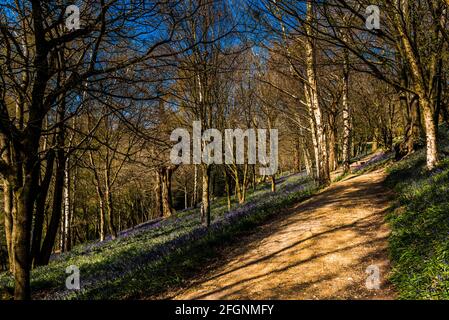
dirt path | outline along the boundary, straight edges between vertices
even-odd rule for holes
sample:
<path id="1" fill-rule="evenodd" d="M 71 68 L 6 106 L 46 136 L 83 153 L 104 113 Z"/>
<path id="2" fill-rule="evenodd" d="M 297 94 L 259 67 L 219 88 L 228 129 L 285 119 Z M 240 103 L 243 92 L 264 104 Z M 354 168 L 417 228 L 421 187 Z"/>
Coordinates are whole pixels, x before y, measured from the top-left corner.
<path id="1" fill-rule="evenodd" d="M 256 232 L 241 241 L 243 245 L 225 249 L 223 256 L 229 258 L 218 266 L 206 271 L 204 276 L 176 294 L 175 299 L 394 299 L 394 291 L 386 280 L 389 270 L 387 247 L 388 228 L 384 221 L 384 216 L 389 204 L 390 193 L 383 188 L 382 183 L 385 175 L 382 169 L 365 175 L 348 177 L 343 181 L 334 184 L 309 200 L 293 207 L 288 214 L 263 226 Z M 369 275 L 366 271 L 369 266 L 378 266 L 380 273 L 380 289 L 369 290 L 366 286 L 366 280 Z"/>

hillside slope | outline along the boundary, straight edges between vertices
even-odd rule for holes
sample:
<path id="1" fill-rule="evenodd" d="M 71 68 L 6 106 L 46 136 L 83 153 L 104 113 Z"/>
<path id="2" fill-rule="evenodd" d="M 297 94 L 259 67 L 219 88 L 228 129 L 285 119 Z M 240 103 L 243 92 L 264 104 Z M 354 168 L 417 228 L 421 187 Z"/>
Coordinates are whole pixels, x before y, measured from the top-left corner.
<path id="1" fill-rule="evenodd" d="M 390 205 L 391 194 L 383 185 L 385 174 L 384 170 L 378 170 L 359 176 L 349 176 L 344 180 L 336 183 L 305 202 L 292 207 L 288 215 L 282 219 L 278 219 L 266 225 L 245 240 L 243 244 L 226 251 L 227 262 L 209 272 L 201 279 L 192 283 L 190 287 L 174 294 L 175 299 L 391 299 L 395 297 L 394 291 L 387 280 L 390 272 L 388 256 L 388 237 L 390 232 L 385 222 L 385 215 Z M 366 281 L 373 267 L 379 268 L 379 290 L 366 288 Z"/>
<path id="2" fill-rule="evenodd" d="M 75 247 L 72 251 L 56 256 L 48 266 L 39 267 L 32 271 L 31 281 L 34 299 L 130 299 L 160 292 L 170 286 L 179 284 L 179 274 L 192 267 L 188 264 L 199 264 L 199 261 L 188 261 L 197 254 L 196 260 L 200 260 L 214 254 L 213 248 L 208 248 L 214 242 L 220 243 L 243 231 L 248 230 L 267 219 L 286 206 L 302 200 L 314 192 L 316 184 L 303 174 L 295 174 L 280 178 L 276 193 L 271 193 L 269 185 L 260 185 L 257 190 L 248 195 L 248 201 L 228 212 L 225 199 L 216 199 L 212 209 L 212 224 L 209 230 L 201 225 L 198 209 L 187 210 L 167 219 L 150 222 L 133 229 L 122 232 L 118 238 L 101 242 L 97 241 Z M 66 267 L 74 265 L 80 269 L 81 290 L 77 291 L 65 289 Z M 8 273 L 2 273 L 0 277 L 0 297 L 10 298 L 13 286 L 13 277 Z"/>

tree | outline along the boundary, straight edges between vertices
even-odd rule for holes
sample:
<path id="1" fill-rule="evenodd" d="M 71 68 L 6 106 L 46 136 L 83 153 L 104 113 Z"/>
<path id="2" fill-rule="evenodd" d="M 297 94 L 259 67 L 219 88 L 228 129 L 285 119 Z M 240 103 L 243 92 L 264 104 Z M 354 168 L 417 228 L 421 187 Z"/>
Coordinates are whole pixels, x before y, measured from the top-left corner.
<path id="1" fill-rule="evenodd" d="M 128 4 L 115 1 L 84 1 L 82 8 L 83 25 L 77 30 L 64 30 L 64 20 L 65 7 L 56 2 L 46 2 L 35 0 L 28 2 L 19 1 L 4 6 L 0 12 L 0 41 L 2 49 L 0 57 L 1 64 L 0 109 L 0 151 L 1 155 L 0 170 L 6 190 L 7 203 L 12 205 L 8 206 L 6 223 L 15 279 L 15 299 L 30 299 L 29 275 L 30 263 L 30 245 L 34 204 L 38 195 L 37 190 L 41 159 L 39 158 L 44 121 L 51 110 L 61 104 L 67 95 L 72 94 L 81 88 L 95 90 L 96 84 L 113 73 L 146 62 L 153 63 L 161 53 L 160 49 L 172 40 L 179 21 L 186 18 L 175 7 L 166 5 L 162 2 L 150 7 L 143 4 L 135 4 L 133 10 L 122 10 Z M 121 26 L 128 26 L 137 19 L 149 27 L 144 31 L 131 28 L 122 28 L 127 32 L 120 32 Z M 149 41 L 143 36 L 150 34 L 162 24 L 165 30 Z M 70 74 L 59 81 L 55 80 L 64 70 L 70 70 Z M 121 80 L 130 80 L 123 76 Z"/>

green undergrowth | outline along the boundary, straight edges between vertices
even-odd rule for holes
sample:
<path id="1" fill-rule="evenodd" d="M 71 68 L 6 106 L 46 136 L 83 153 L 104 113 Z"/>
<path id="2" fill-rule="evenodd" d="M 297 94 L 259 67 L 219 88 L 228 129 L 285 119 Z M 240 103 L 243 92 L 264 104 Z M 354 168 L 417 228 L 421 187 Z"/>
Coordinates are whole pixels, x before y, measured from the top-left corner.
<path id="1" fill-rule="evenodd" d="M 397 202 L 388 217 L 392 232 L 390 239 L 390 249 L 393 268 L 391 279 L 397 290 L 401 299 L 449 299 L 449 158 L 443 158 L 437 168 L 431 171 L 426 170 L 425 154 L 424 150 L 420 150 L 407 158 L 395 164 L 388 169 L 387 186 L 393 189 L 396 193 Z M 441 138 L 440 150 L 447 150 L 447 135 Z"/>
<path id="2" fill-rule="evenodd" d="M 220 248 L 238 241 L 238 236 L 252 231 L 256 227 L 279 213 L 288 206 L 308 198 L 314 193 L 316 189 L 309 189 L 304 191 L 292 194 L 272 202 L 260 208 L 254 213 L 220 229 L 209 232 L 205 237 L 191 243 L 187 246 L 179 248 L 159 261 L 149 264 L 113 281 L 106 283 L 98 288 L 86 291 L 82 294 L 77 296 L 78 299 L 132 299 L 151 298 L 164 296 L 164 292 L 181 287 L 186 284 L 193 275 L 204 272 L 204 267 L 215 261 L 219 254 Z"/>
<path id="3" fill-rule="evenodd" d="M 283 178 L 278 185 L 276 193 L 271 193 L 269 184 L 259 186 L 248 194 L 247 201 L 244 205 L 234 205 L 232 210 L 228 213 L 226 197 L 215 199 L 211 210 L 212 226 L 208 231 L 201 225 L 199 210 L 195 209 L 180 212 L 154 227 L 149 227 L 140 232 L 101 243 L 92 242 L 74 247 L 72 251 L 59 255 L 46 266 L 36 268 L 32 271 L 31 284 L 34 299 L 126 299 L 148 297 L 162 294 L 165 289 L 185 283 L 196 270 L 200 270 L 217 255 L 218 248 L 233 240 L 240 234 L 253 230 L 255 226 L 261 224 L 271 217 L 282 213 L 285 207 L 303 200 L 313 194 L 317 189 L 313 181 L 303 175 L 291 175 Z M 80 269 L 81 291 L 69 291 L 65 288 L 66 268 L 71 265 L 76 265 Z M 13 278 L 10 273 L 0 273 L 0 298 L 10 298 L 13 288 Z M 242 216 L 232 218 L 229 214 L 237 210 L 244 211 Z"/>

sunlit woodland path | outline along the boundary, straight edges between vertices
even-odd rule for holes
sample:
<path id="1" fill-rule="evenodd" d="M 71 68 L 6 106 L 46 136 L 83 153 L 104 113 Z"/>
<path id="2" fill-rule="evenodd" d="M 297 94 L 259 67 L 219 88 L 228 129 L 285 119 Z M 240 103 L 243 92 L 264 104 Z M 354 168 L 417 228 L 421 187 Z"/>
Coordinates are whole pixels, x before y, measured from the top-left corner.
<path id="1" fill-rule="evenodd" d="M 388 258 L 387 245 L 389 230 L 384 221 L 385 214 L 389 206 L 390 193 L 382 185 L 385 175 L 383 169 L 359 176 L 349 176 L 345 180 L 335 183 L 308 201 L 296 205 L 290 209 L 287 215 L 261 227 L 258 231 L 248 236 L 236 247 L 227 248 L 223 257 L 230 257 L 216 268 L 212 267 L 199 280 L 195 280 L 189 287 L 175 294 L 175 299 L 391 299 L 395 296 L 393 290 L 386 280 L 390 268 Z M 366 269 L 371 265 L 377 265 L 380 270 L 381 283 L 379 290 L 368 290 L 365 285 L 367 276 Z"/>

